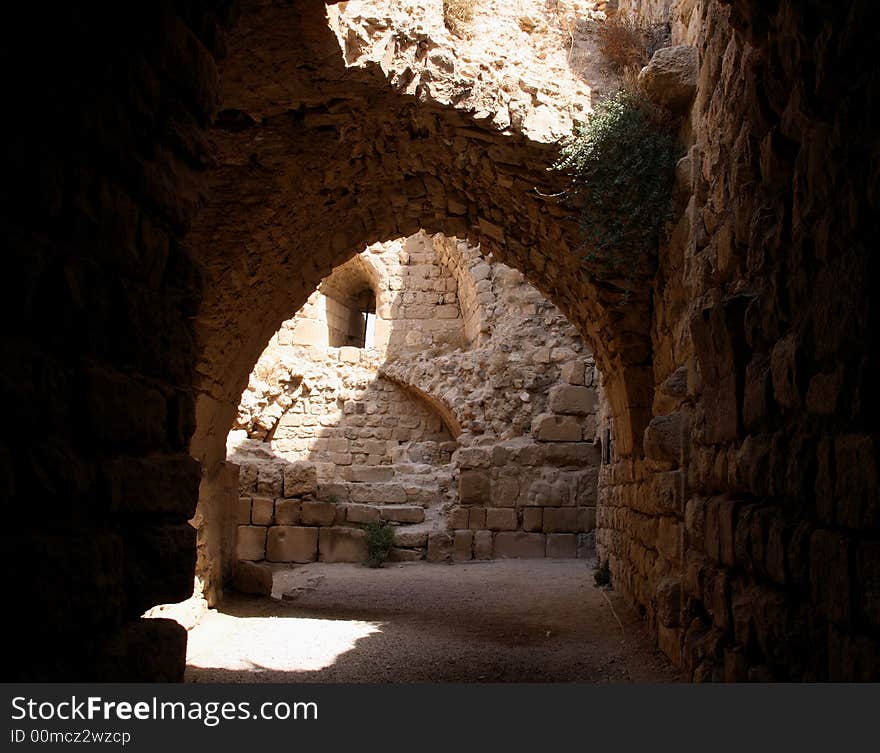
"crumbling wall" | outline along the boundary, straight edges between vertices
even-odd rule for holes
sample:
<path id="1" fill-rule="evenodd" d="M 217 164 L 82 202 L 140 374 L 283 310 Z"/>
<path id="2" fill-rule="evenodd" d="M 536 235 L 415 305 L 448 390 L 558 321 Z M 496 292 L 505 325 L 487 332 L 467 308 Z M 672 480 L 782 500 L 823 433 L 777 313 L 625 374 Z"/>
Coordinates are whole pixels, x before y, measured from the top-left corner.
<path id="1" fill-rule="evenodd" d="M 584 264 L 574 214 L 554 198 L 564 180 L 545 171 L 556 157 L 555 136 L 590 105 L 587 84 L 575 99 L 533 80 L 534 68 L 497 87 L 489 63 L 457 66 L 449 41 L 362 20 L 341 26 L 346 68 L 322 2 L 266 3 L 242 0 L 237 28 L 226 37 L 219 5 L 209 14 L 175 3 L 123 9 L 17 7 L 4 54 L 4 90 L 17 115 L 5 120 L 3 228 L 16 274 L 7 276 L 3 374 L 11 434 L 3 441 L 2 466 L 8 513 L 2 544 L 8 562 L 29 562 L 10 582 L 9 600 L 28 605 L 28 620 L 15 620 L 9 679 L 177 679 L 183 669 L 183 635 L 169 623 L 137 619 L 144 608 L 189 594 L 193 570 L 192 509 L 202 463 L 199 557 L 211 568 L 237 504 L 224 446 L 246 378 L 268 338 L 331 270 L 369 243 L 428 230 L 483 241 L 483 249 L 523 272 L 591 342 L 609 394 L 617 456 L 598 510 L 601 553 L 611 561 L 615 585 L 645 611 L 664 651 L 691 669 L 695 679 L 862 679 L 878 677 L 877 365 L 875 292 L 878 202 L 874 104 L 878 78 L 872 4 L 739 0 L 679 4 L 691 9 L 675 40 L 698 46 L 697 94 L 682 133 L 690 151 L 678 171 L 676 218 L 660 253 L 656 277 L 624 288 Z M 206 580 L 206 594 L 218 595 L 223 576 L 218 567 Z M 224 93 L 219 113 L 217 62 L 222 59 Z"/>
<path id="2" fill-rule="evenodd" d="M 308 461 L 318 481 L 312 495 L 328 508 L 322 525 L 346 529 L 332 535 L 358 536 L 360 525 L 380 518 L 398 525 L 398 558 L 438 561 L 511 556 L 589 556 L 592 552 L 599 456 L 595 447 L 598 373 L 579 336 L 565 318 L 516 272 L 463 241 L 420 233 L 405 240 L 374 245 L 332 273 L 318 288 L 340 298 L 359 285 L 355 271 L 369 265 L 387 337 L 371 348 L 332 348 L 316 336 L 327 330 L 327 310 L 319 292 L 275 334 L 254 369 L 239 407 L 238 429 L 230 434 L 229 456 L 241 469 L 240 561 L 279 561 L 280 550 L 266 550 L 279 505 L 289 508 L 279 484 L 290 462 Z M 312 559 L 322 558 L 319 534 L 293 531 L 289 534 L 306 542 Z M 271 476 L 279 481 L 271 499 L 254 496 Z M 461 337 L 469 322 L 479 322 L 478 338 Z M 362 560 L 362 547 L 351 546 L 347 553 Z M 299 528 L 316 526 L 312 518 L 298 522 Z M 459 299 L 469 314 L 460 317 Z"/>

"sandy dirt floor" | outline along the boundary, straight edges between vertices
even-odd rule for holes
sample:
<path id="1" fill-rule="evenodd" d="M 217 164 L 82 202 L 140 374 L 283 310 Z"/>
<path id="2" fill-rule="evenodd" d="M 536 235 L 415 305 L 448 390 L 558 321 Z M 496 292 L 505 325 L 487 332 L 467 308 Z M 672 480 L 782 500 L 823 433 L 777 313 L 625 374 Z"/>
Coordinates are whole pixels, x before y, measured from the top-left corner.
<path id="1" fill-rule="evenodd" d="M 407 563 L 372 569 L 357 565 L 315 563 L 277 572 L 274 599 L 232 595 L 219 610 L 213 610 L 190 632 L 186 679 L 190 682 L 620 682 L 666 682 L 679 680 L 672 666 L 650 645 L 640 621 L 612 591 L 602 592 L 593 585 L 592 569 L 585 560 L 504 560 L 454 565 Z"/>

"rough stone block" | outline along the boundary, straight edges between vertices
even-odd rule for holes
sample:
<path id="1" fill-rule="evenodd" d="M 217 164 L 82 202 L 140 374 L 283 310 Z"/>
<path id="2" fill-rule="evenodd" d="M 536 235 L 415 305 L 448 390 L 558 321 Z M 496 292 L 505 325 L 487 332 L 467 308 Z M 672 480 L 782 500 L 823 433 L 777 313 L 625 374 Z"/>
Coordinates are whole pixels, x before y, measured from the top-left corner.
<path id="1" fill-rule="evenodd" d="M 424 521 L 425 517 L 424 507 L 416 506 L 386 506 L 381 509 L 381 516 L 384 520 L 401 523 L 420 523 Z"/>
<path id="2" fill-rule="evenodd" d="M 239 492 L 243 495 L 253 493 L 256 489 L 258 470 L 255 465 L 241 465 L 239 469 Z"/>
<path id="3" fill-rule="evenodd" d="M 584 506 L 591 507 L 596 505 L 598 492 L 598 479 L 599 473 L 598 468 L 593 468 L 579 473 L 577 477 L 576 503 L 580 506 Z"/>
<path id="4" fill-rule="evenodd" d="M 680 666 L 682 661 L 682 650 L 681 646 L 682 642 L 681 631 L 679 628 L 671 628 L 658 623 L 657 629 L 658 647 L 674 665 Z"/>
<path id="5" fill-rule="evenodd" d="M 698 75 L 698 55 L 695 47 L 686 45 L 677 45 L 659 49 L 654 54 L 648 64 L 639 72 L 638 85 L 648 99 L 676 113 L 682 113 L 686 111 L 696 92 Z"/>
<path id="6" fill-rule="evenodd" d="M 656 607 L 656 613 L 659 623 L 668 627 L 675 627 L 679 625 L 681 600 L 681 582 L 679 578 L 663 578 L 655 587 L 654 600 Z"/>
<path id="7" fill-rule="evenodd" d="M 543 508 L 539 507 L 527 507 L 523 509 L 523 530 L 530 532 L 541 532 L 543 523 Z"/>
<path id="8" fill-rule="evenodd" d="M 856 528 L 875 529 L 880 527 L 880 496 L 878 492 L 878 460 L 880 456 L 880 447 L 873 437 L 865 435 L 844 435 L 835 440 L 835 464 L 837 470 L 835 488 L 835 496 L 837 501 L 836 514 L 838 523 L 848 527 Z"/>
<path id="9" fill-rule="evenodd" d="M 496 507 L 512 507 L 516 506 L 520 491 L 519 480 L 517 477 L 502 477 L 492 481 L 491 487 L 492 491 L 491 500 L 492 505 Z"/>
<path id="10" fill-rule="evenodd" d="M 256 490 L 258 494 L 274 497 L 278 496 L 282 496 L 283 480 L 283 476 L 281 466 L 267 463 L 264 463 L 259 466 Z"/>
<path id="11" fill-rule="evenodd" d="M 290 562 L 305 563 L 315 561 L 317 553 L 318 535 L 318 529 L 305 527 L 291 526 L 274 526 L 268 530 L 267 560 L 274 562 Z"/>
<path id="12" fill-rule="evenodd" d="M 348 487 L 348 494 L 352 502 L 371 504 L 402 504 L 407 502 L 406 490 L 399 484 L 392 483 L 370 484 L 354 484 Z"/>
<path id="13" fill-rule="evenodd" d="M 548 533 L 569 532 L 573 533 L 578 531 L 578 509 L 567 507 L 558 508 L 552 507 L 543 508 L 543 530 Z"/>
<path id="14" fill-rule="evenodd" d="M 254 496 L 252 501 L 251 518 L 252 525 L 267 526 L 272 525 L 274 514 L 274 498 L 259 496 Z"/>
<path id="15" fill-rule="evenodd" d="M 368 551 L 365 531 L 354 528 L 331 527 L 319 529 L 318 543 L 319 557 L 320 561 L 329 563 L 340 562 L 364 562 L 367 558 Z"/>
<path id="16" fill-rule="evenodd" d="M 472 558 L 472 552 L 474 536 L 474 532 L 470 530 L 458 530 L 454 532 L 453 561 L 470 561 Z"/>
<path id="17" fill-rule="evenodd" d="M 237 559 L 255 561 L 264 560 L 266 552 L 266 536 L 267 528 L 260 526 L 238 526 L 237 532 L 236 553 Z"/>
<path id="18" fill-rule="evenodd" d="M 284 465 L 283 474 L 284 496 L 289 498 L 316 494 L 318 486 L 316 466 L 312 463 L 304 462 L 295 462 Z M 277 496 L 281 496 L 280 492 Z"/>
<path id="19" fill-rule="evenodd" d="M 596 559 L 596 531 L 585 533 L 579 533 L 576 535 L 577 541 L 577 546 L 576 555 L 578 559 Z"/>
<path id="20" fill-rule="evenodd" d="M 707 501 L 705 508 L 705 516 L 704 525 L 705 537 L 704 542 L 705 550 L 708 556 L 717 561 L 720 561 L 720 509 L 723 499 L 715 497 Z"/>
<path id="21" fill-rule="evenodd" d="M 271 596 L 273 585 L 273 578 L 272 569 L 264 563 L 258 563 L 250 561 L 237 561 L 233 567 L 233 587 L 241 593 Z"/>
<path id="22" fill-rule="evenodd" d="M 531 483 L 528 491 L 525 504 L 529 506 L 538 507 L 548 506 L 550 501 L 551 493 L 551 484 L 543 479 L 538 479 Z"/>
<path id="23" fill-rule="evenodd" d="M 643 442 L 645 456 L 651 459 L 678 465 L 682 454 L 683 432 L 682 426 L 683 422 L 680 414 L 676 413 L 670 415 L 653 417 L 645 431 Z"/>
<path id="24" fill-rule="evenodd" d="M 546 536 L 546 556 L 550 558 L 557 558 L 574 559 L 577 555 L 577 538 L 575 534 L 571 533 L 553 533 Z"/>
<path id="25" fill-rule="evenodd" d="M 545 557 L 546 544 L 544 535 L 539 533 L 530 533 L 518 532 L 500 532 L 495 534 L 493 545 L 494 557 L 499 558 L 541 558 Z"/>
<path id="26" fill-rule="evenodd" d="M 336 505 L 330 502 L 311 500 L 304 500 L 301 506 L 301 521 L 304 526 L 332 526 L 336 517 Z"/>
<path id="27" fill-rule="evenodd" d="M 515 508 L 486 508 L 486 516 L 485 527 L 494 531 L 511 531 L 516 529 L 518 525 L 517 514 Z"/>
<path id="28" fill-rule="evenodd" d="M 472 530 L 480 530 L 486 528 L 486 509 L 481 507 L 475 507 L 469 509 L 468 527 Z"/>
<path id="29" fill-rule="evenodd" d="M 401 528 L 395 528 L 394 533 L 394 543 L 400 547 L 408 547 L 412 548 L 419 547 L 425 547 L 427 543 L 427 532 L 423 531 L 411 531 Z"/>
<path id="30" fill-rule="evenodd" d="M 463 469 L 471 469 L 488 468 L 492 463 L 493 451 L 485 447 L 465 447 L 458 450 L 456 454 L 456 459 L 459 466 Z"/>
<path id="31" fill-rule="evenodd" d="M 459 501 L 462 505 L 485 504 L 490 500 L 491 489 L 490 478 L 486 473 L 474 470 L 464 470 L 460 472 L 459 483 Z"/>
<path id="32" fill-rule="evenodd" d="M 731 567 L 736 563 L 735 544 L 735 534 L 738 502 L 731 500 L 723 500 L 720 504 L 718 511 L 719 557 L 721 563 Z"/>
<path id="33" fill-rule="evenodd" d="M 591 442 L 560 442 L 547 444 L 544 449 L 544 460 L 548 465 L 561 466 L 571 466 L 580 469 L 587 467 L 598 467 L 600 463 L 600 449 Z"/>
<path id="34" fill-rule="evenodd" d="M 473 551 L 474 559 L 481 560 L 487 560 L 492 559 L 492 552 L 493 534 L 489 531 L 483 530 L 474 532 Z"/>
<path id="35" fill-rule="evenodd" d="M 301 522 L 301 504 L 298 500 L 282 499 L 277 499 L 275 502 L 275 512 L 274 516 L 276 525 L 299 525 Z"/>
<path id="36" fill-rule="evenodd" d="M 683 525 L 675 519 L 667 517 L 661 517 L 658 522 L 657 531 L 656 547 L 658 552 L 666 558 L 674 563 L 680 563 L 683 551 Z"/>
<path id="37" fill-rule="evenodd" d="M 579 442 L 583 435 L 583 428 L 580 420 L 572 416 L 559 416 L 552 414 L 541 414 L 533 420 L 531 428 L 532 435 L 538 442 Z"/>
<path id="38" fill-rule="evenodd" d="M 379 521 L 380 515 L 380 508 L 375 506 L 356 504 L 352 504 L 347 506 L 346 521 L 352 523 L 365 524 Z"/>
<path id="39" fill-rule="evenodd" d="M 236 513 L 237 511 L 236 519 L 237 525 L 249 525 L 251 521 L 251 496 L 243 496 L 239 498 Z"/>
<path id="40" fill-rule="evenodd" d="M 350 478 L 352 482 L 363 483 L 363 482 L 372 483 L 388 482 L 392 480 L 394 476 L 394 468 L 391 466 L 374 466 L 352 465 Z"/>
<path id="41" fill-rule="evenodd" d="M 562 365 L 561 376 L 563 381 L 570 385 L 581 386 L 585 386 L 585 362 L 579 359 Z"/>
<path id="42" fill-rule="evenodd" d="M 446 533 L 433 533 L 428 536 L 427 559 L 431 562 L 440 562 L 449 561 L 452 555 L 454 542 L 453 536 Z"/>
<path id="43" fill-rule="evenodd" d="M 586 415 L 594 412 L 597 405 L 597 398 L 595 390 L 587 387 L 571 385 L 556 385 L 550 389 L 548 401 L 549 409 L 555 413 L 571 415 Z"/>
<path id="44" fill-rule="evenodd" d="M 297 322 L 292 334 L 292 341 L 294 345 L 314 346 L 327 344 L 327 327 L 325 323 L 306 319 L 300 319 Z"/>
<path id="45" fill-rule="evenodd" d="M 457 507 L 451 510 L 448 517 L 448 527 L 451 529 L 461 529 L 468 528 L 468 524 L 469 512 L 467 508 Z"/>
<path id="46" fill-rule="evenodd" d="M 354 364 L 359 362 L 362 351 L 362 349 L 351 346 L 343 346 L 339 348 L 339 358 L 340 362 Z"/>

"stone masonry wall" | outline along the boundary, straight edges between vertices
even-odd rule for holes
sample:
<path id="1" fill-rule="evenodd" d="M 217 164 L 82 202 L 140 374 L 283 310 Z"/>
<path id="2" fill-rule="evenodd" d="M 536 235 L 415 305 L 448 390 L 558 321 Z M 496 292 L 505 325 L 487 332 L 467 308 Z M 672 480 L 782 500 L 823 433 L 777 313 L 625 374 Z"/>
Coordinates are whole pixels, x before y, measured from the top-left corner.
<path id="1" fill-rule="evenodd" d="M 8 680 L 175 680 L 183 674 L 184 633 L 168 621 L 139 619 L 145 608 L 190 594 L 195 548 L 208 600 L 217 601 L 237 528 L 237 469 L 225 461 L 225 443 L 248 375 L 269 337 L 331 271 L 368 244 L 427 231 L 467 238 L 527 276 L 588 339 L 604 374 L 617 451 L 598 510 L 600 553 L 610 561 L 616 587 L 644 611 L 663 649 L 699 679 L 877 679 L 880 642 L 876 398 L 878 367 L 876 290 L 878 213 L 876 22 L 873 2 L 684 0 L 671 7 L 674 42 L 696 47 L 697 71 L 674 82 L 696 90 L 680 133 L 688 156 L 679 164 L 674 217 L 660 252 L 626 288 L 583 261 L 575 215 L 555 198 L 565 179 L 545 169 L 556 159 L 556 141 L 607 85 L 600 65 L 576 70 L 571 49 L 541 34 L 553 10 L 542 2 L 503 15 L 504 50 L 494 59 L 488 32 L 471 35 L 466 61 L 439 19 L 349 2 L 349 17 L 322 2 L 272 3 L 242 0 L 227 34 L 226 3 L 105 6 L 10 6 L 3 60 L 4 93 L 16 106 L 4 126 L 2 226 L 15 273 L 6 275 L 2 371 L 9 425 L 0 457 L 7 512 L 1 550 L 9 563 L 27 562 L 10 581 L 9 601 L 28 605 L 27 619 L 12 620 Z M 507 442 L 475 402 L 465 450 Z M 489 501 L 502 472 L 473 462 Z M 494 2 L 478 16 L 478 30 L 492 29 Z M 672 50 L 664 60 L 693 61 L 693 50 Z M 435 553 L 457 538 L 439 530 Z"/>
<path id="2" fill-rule="evenodd" d="M 420 233 L 405 240 L 375 245 L 330 274 L 298 314 L 283 324 L 257 363 L 239 407 L 238 427 L 229 437 L 229 459 L 241 467 L 237 558 L 241 561 L 300 561 L 307 556 L 297 549 L 297 559 L 280 560 L 289 550 L 269 547 L 275 526 L 290 524 L 291 495 L 281 481 L 294 465 L 313 473 L 317 484 L 297 505 L 324 510 L 323 516 L 298 517 L 296 527 L 334 526 L 333 536 L 362 537 L 361 525 L 380 518 L 397 525 L 398 547 L 394 559 L 464 560 L 511 556 L 588 556 L 592 553 L 599 455 L 595 447 L 598 373 L 570 324 L 518 274 L 464 242 Z M 367 281 L 375 291 L 380 325 L 375 348 L 327 347 L 327 295 L 343 300 Z M 331 532 L 286 531 L 306 543 L 311 559 L 342 556 L 323 554 L 319 542 Z M 247 589 L 253 566 L 237 565 L 237 586 Z M 344 550 L 357 561 L 364 560 L 362 543 Z M 446 376 L 439 382 L 424 378 L 438 370 Z M 474 421 L 476 407 L 492 421 Z"/>
<path id="3" fill-rule="evenodd" d="M 3 276 L 4 332 L 0 372 L 7 418 L 17 427 L 0 441 L 0 463 L 6 520 L 0 539 L 0 552 L 16 573 L 6 584 L 6 598 L 24 612 L 5 624 L 10 650 L 4 663 L 4 681 L 181 680 L 187 634 L 172 620 L 139 618 L 154 603 L 184 600 L 193 590 L 196 530 L 187 522 L 196 507 L 200 469 L 187 450 L 194 426 L 195 339 L 193 317 L 201 295 L 201 267 L 180 241 L 199 202 L 199 187 L 212 158 L 202 132 L 217 110 L 220 85 L 214 58 L 225 45 L 219 16 L 182 3 L 157 6 L 36 6 L 9 8 L 10 33 L 1 48 L 3 88 L 22 110 L 4 123 L 0 215 L 7 269 Z"/>
<path id="4" fill-rule="evenodd" d="M 859 186 L 876 185 L 877 169 L 859 156 L 867 148 L 866 111 L 857 87 L 880 77 L 845 69 L 869 33 L 845 10 L 824 13 L 800 3 L 781 2 L 768 12 L 757 3 L 681 2 L 672 11 L 689 15 L 673 28 L 698 30 L 696 38 L 673 40 L 698 44 L 697 94 L 682 133 L 690 149 L 678 166 L 677 206 L 680 213 L 662 252 L 655 293 L 653 418 L 645 431 L 642 458 L 624 458 L 603 470 L 599 512 L 599 555 L 610 562 L 614 583 L 645 612 L 665 653 L 688 669 L 695 680 L 876 680 L 880 675 L 878 644 L 878 457 L 869 374 L 877 375 L 876 318 L 864 305 L 876 260 L 863 243 L 876 233 L 876 193 L 864 202 L 854 196 Z"/>

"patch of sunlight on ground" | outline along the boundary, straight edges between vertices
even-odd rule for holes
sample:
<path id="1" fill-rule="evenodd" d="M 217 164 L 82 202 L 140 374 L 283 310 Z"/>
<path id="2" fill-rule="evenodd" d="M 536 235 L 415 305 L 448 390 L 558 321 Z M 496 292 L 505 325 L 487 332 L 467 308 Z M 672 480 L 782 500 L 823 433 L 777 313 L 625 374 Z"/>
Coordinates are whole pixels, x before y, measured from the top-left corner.
<path id="1" fill-rule="evenodd" d="M 340 655 L 353 649 L 359 640 L 381 631 L 382 623 L 347 620 L 332 620 L 307 618 L 241 617 L 219 613 L 210 620 L 204 621 L 190 633 L 187 652 L 187 664 L 196 667 L 211 667 L 259 672 L 265 670 L 300 671 L 315 671 L 331 666 Z M 242 652 L 229 655 L 228 645 L 247 646 Z"/>

